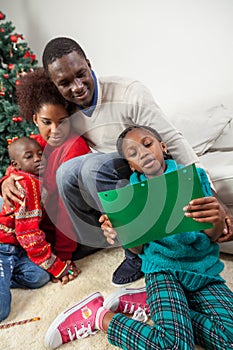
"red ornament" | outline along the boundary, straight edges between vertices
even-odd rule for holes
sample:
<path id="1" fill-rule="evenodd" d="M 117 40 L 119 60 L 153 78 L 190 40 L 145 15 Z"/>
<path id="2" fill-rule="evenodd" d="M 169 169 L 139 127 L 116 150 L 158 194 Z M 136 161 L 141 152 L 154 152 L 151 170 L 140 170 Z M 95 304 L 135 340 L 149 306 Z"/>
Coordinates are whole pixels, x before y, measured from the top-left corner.
<path id="1" fill-rule="evenodd" d="M 12 63 L 8 64 L 8 69 L 11 70 L 14 68 L 14 64 L 10 64 Z"/>
<path id="2" fill-rule="evenodd" d="M 20 83 L 20 80 L 16 80 L 15 83 L 16 86 L 20 85 L 21 81 Z"/>
<path id="3" fill-rule="evenodd" d="M 5 17 L 5 16 L 1 11 L 0 13 L 0 20 L 4 19 Z"/>
<path id="4" fill-rule="evenodd" d="M 33 63 L 36 58 L 36 55 L 35 54 L 31 54 L 30 51 L 26 51 L 25 55 L 23 56 L 25 59 L 30 58 L 31 59 L 31 63 Z"/>
<path id="5" fill-rule="evenodd" d="M 13 116 L 12 119 L 12 121 L 17 122 L 22 122 L 23 118 L 20 116 Z"/>
<path id="6" fill-rule="evenodd" d="M 14 43 L 17 43 L 18 39 L 18 36 L 16 35 L 11 35 L 10 37 L 10 41 Z"/>
<path id="7" fill-rule="evenodd" d="M 6 79 L 10 78 L 9 77 L 9 75 L 10 74 L 7 73 L 3 74 L 3 77 Z"/>
<path id="8" fill-rule="evenodd" d="M 0 91 L 0 96 L 5 96 L 5 92 L 4 91 Z"/>
<path id="9" fill-rule="evenodd" d="M 5 32 L 5 29 L 4 28 L 0 28 L 0 32 L 3 33 Z"/>

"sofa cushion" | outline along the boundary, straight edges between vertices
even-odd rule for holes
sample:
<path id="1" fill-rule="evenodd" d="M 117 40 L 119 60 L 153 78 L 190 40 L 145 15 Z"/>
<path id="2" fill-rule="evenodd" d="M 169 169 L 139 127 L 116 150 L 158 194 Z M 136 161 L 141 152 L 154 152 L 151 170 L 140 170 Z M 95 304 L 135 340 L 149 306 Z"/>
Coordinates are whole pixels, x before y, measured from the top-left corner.
<path id="1" fill-rule="evenodd" d="M 183 115 L 184 114 L 175 115 L 170 118 L 170 120 L 178 130 L 182 132 L 184 136 L 188 141 L 198 156 L 202 155 L 213 146 L 222 133 L 225 127 L 229 124 L 232 119 L 233 113 L 226 108 L 222 104 L 211 108 L 206 111 L 202 112 Z"/>
<path id="2" fill-rule="evenodd" d="M 232 150 L 233 152 L 233 120 L 231 120 L 225 127 L 220 135 L 213 144 L 210 148 L 209 151 L 217 151 L 215 150 L 224 151 L 228 151 Z"/>
<path id="3" fill-rule="evenodd" d="M 230 241 L 222 243 L 220 245 L 220 251 L 225 253 L 232 254 L 233 254 L 233 241 Z"/>

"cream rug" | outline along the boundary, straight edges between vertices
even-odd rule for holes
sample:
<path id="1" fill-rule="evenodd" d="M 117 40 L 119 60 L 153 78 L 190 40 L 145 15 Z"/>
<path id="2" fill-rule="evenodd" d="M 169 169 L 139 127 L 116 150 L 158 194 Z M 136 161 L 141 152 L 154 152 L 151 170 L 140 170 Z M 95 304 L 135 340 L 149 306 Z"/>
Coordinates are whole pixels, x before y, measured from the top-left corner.
<path id="1" fill-rule="evenodd" d="M 72 282 L 64 286 L 57 284 L 50 283 L 38 290 L 22 290 L 20 289 L 12 290 L 12 310 L 10 315 L 2 324 L 19 321 L 36 317 L 40 317 L 39 321 L 14 326 L 7 329 L 0 329 L 0 349 L 13 350 L 46 350 L 43 342 L 46 331 L 56 316 L 62 311 L 81 299 L 94 292 L 99 290 L 105 298 L 116 289 L 111 284 L 111 277 L 114 270 L 124 258 L 124 254 L 122 248 L 115 248 L 100 251 L 90 256 L 78 261 L 78 266 L 81 268 L 82 272 L 78 278 Z M 60 349 L 67 350 L 71 349 L 88 350 L 112 350 L 117 348 L 110 345 L 107 340 L 106 334 L 100 332 L 94 336 L 63 345 Z M 221 258 L 225 263 L 225 268 L 222 275 L 227 281 L 228 286 L 233 290 L 233 255 L 222 254 Z M 145 280 L 141 279 L 130 286 L 135 287 L 143 286 Z"/>

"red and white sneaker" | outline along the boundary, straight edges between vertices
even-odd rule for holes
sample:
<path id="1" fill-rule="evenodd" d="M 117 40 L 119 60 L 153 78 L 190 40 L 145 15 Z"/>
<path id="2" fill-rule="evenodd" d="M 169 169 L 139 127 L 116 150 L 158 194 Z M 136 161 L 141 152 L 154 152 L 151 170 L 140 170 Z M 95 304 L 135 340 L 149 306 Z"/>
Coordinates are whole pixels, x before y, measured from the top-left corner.
<path id="1" fill-rule="evenodd" d="M 64 311 L 53 321 L 48 330 L 45 336 L 45 346 L 51 349 L 55 349 L 61 345 L 72 341 L 76 339 L 80 339 L 96 334 L 99 328 L 99 320 L 100 314 L 106 311 L 103 307 L 103 297 L 100 292 L 96 292 L 69 308 Z"/>
<path id="2" fill-rule="evenodd" d="M 150 313 L 149 307 L 146 301 L 146 287 L 140 288 L 122 288 L 118 289 L 110 295 L 104 302 L 104 307 L 114 312 L 129 314 L 133 314 L 133 319 L 143 322 L 146 322 Z"/>

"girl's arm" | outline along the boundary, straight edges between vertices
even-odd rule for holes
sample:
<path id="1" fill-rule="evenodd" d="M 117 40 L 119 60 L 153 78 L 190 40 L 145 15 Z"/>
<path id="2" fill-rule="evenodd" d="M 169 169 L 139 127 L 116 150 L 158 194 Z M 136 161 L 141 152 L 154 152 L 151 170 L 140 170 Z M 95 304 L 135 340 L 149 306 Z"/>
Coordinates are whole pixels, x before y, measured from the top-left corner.
<path id="1" fill-rule="evenodd" d="M 198 198 L 193 200 L 184 208 L 185 216 L 193 218 L 194 221 L 200 222 L 213 223 L 213 228 L 207 229 L 203 231 L 210 237 L 211 241 L 216 241 L 222 234 L 226 227 L 225 219 L 226 217 L 225 211 L 216 198 L 211 196 L 209 197 Z"/>
<path id="2" fill-rule="evenodd" d="M 102 214 L 99 220 L 99 221 L 101 224 L 101 229 L 102 229 L 108 243 L 112 245 L 114 244 L 117 237 L 117 233 L 116 232 L 112 226 L 112 224 L 106 214 Z M 141 245 L 136 247 L 130 248 L 128 249 L 131 251 L 135 254 L 141 254 L 143 250 L 143 246 Z"/>

